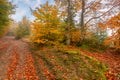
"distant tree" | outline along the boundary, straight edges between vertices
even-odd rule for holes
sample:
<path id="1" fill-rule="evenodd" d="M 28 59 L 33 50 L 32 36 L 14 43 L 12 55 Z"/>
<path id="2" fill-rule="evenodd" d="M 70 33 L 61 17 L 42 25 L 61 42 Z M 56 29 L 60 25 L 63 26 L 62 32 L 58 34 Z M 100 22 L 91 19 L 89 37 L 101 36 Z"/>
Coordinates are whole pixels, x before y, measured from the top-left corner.
<path id="1" fill-rule="evenodd" d="M 9 15 L 13 13 L 14 6 L 11 4 L 12 3 L 7 0 L 0 0 L 0 36 L 4 34 L 5 31 L 7 26 L 8 26 L 10 20 Z"/>
<path id="2" fill-rule="evenodd" d="M 9 26 L 8 25 L 8 30 L 6 35 L 9 36 L 14 36 L 14 32 L 16 28 L 17 26 L 18 28 L 18 22 L 17 22 L 13 20 L 11 20 Z"/>
<path id="3" fill-rule="evenodd" d="M 18 23 L 18 27 L 15 29 L 15 33 L 16 39 L 20 39 L 30 34 L 30 21 L 25 17 L 27 16 L 24 16 L 21 22 Z"/>

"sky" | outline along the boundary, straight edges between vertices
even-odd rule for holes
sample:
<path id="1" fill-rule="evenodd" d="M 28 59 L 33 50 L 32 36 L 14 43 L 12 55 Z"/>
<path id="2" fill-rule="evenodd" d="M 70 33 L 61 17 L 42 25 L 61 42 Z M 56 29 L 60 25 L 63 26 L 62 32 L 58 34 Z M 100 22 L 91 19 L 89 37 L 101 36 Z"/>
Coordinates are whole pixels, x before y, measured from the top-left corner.
<path id="1" fill-rule="evenodd" d="M 43 4 L 47 1 L 51 4 L 55 1 L 53 0 L 10 0 L 8 1 L 12 2 L 12 4 L 16 5 L 15 12 L 16 10 L 15 14 L 14 14 L 10 16 L 13 20 L 17 22 L 22 21 L 20 20 L 24 17 L 22 16 L 27 16 L 28 19 L 32 21 L 35 19 L 30 10 L 31 7 L 33 10 L 37 8 L 35 7 L 39 7 L 41 3 L 42 4 Z"/>

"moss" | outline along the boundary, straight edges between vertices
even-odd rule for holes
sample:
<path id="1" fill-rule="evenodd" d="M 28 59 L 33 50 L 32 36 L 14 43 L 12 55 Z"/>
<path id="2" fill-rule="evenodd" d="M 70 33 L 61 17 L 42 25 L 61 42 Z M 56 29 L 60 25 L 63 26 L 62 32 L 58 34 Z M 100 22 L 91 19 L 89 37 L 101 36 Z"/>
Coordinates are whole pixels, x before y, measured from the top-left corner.
<path id="1" fill-rule="evenodd" d="M 92 52 L 99 52 L 100 53 L 105 52 L 105 49 L 93 47 L 89 46 L 90 45 L 83 44 L 83 45 L 79 47 L 79 48 Z"/>
<path id="2" fill-rule="evenodd" d="M 64 52 L 67 52 L 65 53 L 76 55 L 80 53 L 78 52 L 73 50 L 69 50 Z"/>
<path id="3" fill-rule="evenodd" d="M 119 72 L 117 76 L 118 78 L 119 80 L 120 78 L 120 74 Z"/>

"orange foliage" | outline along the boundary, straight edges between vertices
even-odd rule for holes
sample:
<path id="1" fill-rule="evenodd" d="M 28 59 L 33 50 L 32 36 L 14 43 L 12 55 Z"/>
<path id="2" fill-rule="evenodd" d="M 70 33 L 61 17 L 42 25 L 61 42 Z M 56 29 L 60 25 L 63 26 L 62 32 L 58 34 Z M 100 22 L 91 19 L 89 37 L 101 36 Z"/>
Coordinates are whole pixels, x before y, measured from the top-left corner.
<path id="1" fill-rule="evenodd" d="M 80 40 L 81 36 L 80 35 L 80 30 L 76 30 L 76 31 L 71 32 L 71 41 L 73 44 L 77 44 Z"/>
<path id="2" fill-rule="evenodd" d="M 120 12 L 119 14 L 111 18 L 106 24 L 112 31 L 112 36 L 108 38 L 105 42 L 108 42 L 109 40 L 109 44 L 114 48 L 119 51 L 120 51 Z"/>

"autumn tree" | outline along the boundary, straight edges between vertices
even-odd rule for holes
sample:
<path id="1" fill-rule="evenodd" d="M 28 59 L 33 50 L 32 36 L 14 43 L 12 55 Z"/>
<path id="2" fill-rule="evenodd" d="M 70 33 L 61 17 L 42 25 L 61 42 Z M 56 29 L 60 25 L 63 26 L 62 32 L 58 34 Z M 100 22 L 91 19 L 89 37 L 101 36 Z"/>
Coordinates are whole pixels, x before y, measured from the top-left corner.
<path id="1" fill-rule="evenodd" d="M 66 34 L 67 41 L 66 39 L 66 44 L 69 45 L 71 44 L 71 34 L 70 36 L 71 32 L 71 29 L 75 27 L 74 19 L 75 13 L 74 4 L 75 6 L 74 2 L 76 1 L 72 0 L 55 0 L 57 5 L 59 5 L 59 11 L 60 11 L 62 16 L 64 17 L 63 20 L 64 20 L 66 24 L 65 28 Z"/>
<path id="2" fill-rule="evenodd" d="M 101 37 L 106 36 L 104 29 L 102 31 L 101 27 L 99 30 L 98 24 L 107 20 L 110 18 L 109 15 L 116 10 L 116 5 L 117 7 L 119 3 L 115 4 L 111 4 L 110 5 L 109 0 L 105 3 L 101 0 L 92 0 L 94 1 L 88 0 L 55 0 L 55 4 L 49 5 L 47 2 L 46 6 L 44 5 L 42 5 L 34 11 L 33 12 L 33 13 L 36 18 L 36 19 L 33 24 L 32 35 L 34 35 L 33 41 L 35 42 L 42 43 L 42 42 L 45 43 L 45 42 L 57 40 L 55 36 L 52 37 L 51 34 L 53 35 L 51 31 L 51 24 L 54 30 L 60 30 L 57 32 L 59 32 L 66 36 L 66 38 L 64 38 L 64 41 L 66 41 L 66 44 L 69 45 L 73 43 L 82 45 L 84 42 L 84 40 L 88 39 L 87 36 L 88 38 L 87 34 L 90 32 L 94 34 L 95 36 L 90 35 L 92 40 L 92 37 L 96 38 L 98 43 L 102 40 L 103 43 L 104 38 Z M 64 27 L 64 34 L 62 30 L 61 32 L 60 29 L 55 29 L 55 26 L 57 26 L 61 27 L 60 23 L 61 25 L 61 21 L 65 23 L 63 24 L 62 22 L 62 26 L 65 26 Z M 56 11 L 57 13 L 54 15 L 51 14 L 54 13 L 55 9 Z M 51 17 L 52 15 L 52 17 L 56 16 L 53 20 Z M 51 5 L 53 7 L 54 9 L 51 9 Z M 56 22 L 56 24 L 52 24 L 55 22 Z M 77 20 L 75 19 L 77 16 Z M 55 21 L 59 20 L 58 21 L 58 22 Z M 42 31 L 44 30 L 45 32 Z M 79 31 L 79 35 L 78 33 Z M 107 10 L 104 10 L 105 9 Z M 99 37 L 101 38 L 98 38 Z"/>
<path id="3" fill-rule="evenodd" d="M 86 26 L 88 30 L 89 29 L 90 29 L 92 24 L 94 24 L 94 21 L 93 23 L 92 20 L 100 18 L 98 17 L 99 15 L 96 13 L 99 13 L 101 15 L 99 10 L 101 9 L 102 3 L 101 5 L 101 0 L 96 0 L 92 1 L 88 0 L 79 0 L 81 1 L 81 5 L 79 7 L 78 11 L 80 11 L 80 19 L 79 23 L 81 34 L 80 33 L 81 39 L 80 40 L 80 44 L 81 46 L 84 42 L 84 41 L 86 34 Z M 96 27 L 97 26 L 93 25 L 92 27 Z M 96 17 L 94 14 L 97 14 Z"/>
<path id="4" fill-rule="evenodd" d="M 112 30 L 112 35 L 106 39 L 105 44 L 110 45 L 112 45 L 109 47 L 114 47 L 112 48 L 117 49 L 115 50 L 120 52 L 120 12 L 115 16 L 113 17 L 104 24 L 102 26 L 104 25 L 104 27 L 109 28 Z"/>
<path id="5" fill-rule="evenodd" d="M 32 26 L 32 38 L 31 36 L 32 41 L 38 44 L 53 44 L 61 39 L 62 35 L 61 34 L 61 30 L 62 30 L 60 26 L 61 22 L 60 19 L 60 15 L 57 14 L 59 14 L 57 6 L 53 5 L 51 5 L 47 2 L 44 4 L 39 6 L 41 7 L 37 8 L 35 9 L 37 10 L 32 11 L 34 16 L 35 16 L 36 20 L 35 18 L 33 25 Z"/>
<path id="6" fill-rule="evenodd" d="M 62 8 L 62 12 L 65 13 L 65 11 L 68 16 L 65 15 L 65 17 L 66 17 L 68 21 L 66 21 L 68 25 L 69 23 L 72 27 L 74 24 L 74 19 L 75 17 L 79 17 L 81 19 L 76 21 L 79 22 L 80 33 L 79 37 L 80 35 L 81 38 L 79 42 L 81 46 L 84 41 L 86 29 L 85 27 L 90 25 L 88 24 L 93 20 L 98 18 L 102 16 L 99 15 L 103 15 L 102 14 L 95 16 L 92 14 L 97 13 L 95 14 L 100 13 L 99 9 L 101 8 L 102 4 L 101 5 L 101 0 L 89 1 L 91 0 L 55 0 L 57 5 L 59 4 L 60 6 L 60 11 Z M 68 30 L 67 29 L 68 32 L 67 32 L 69 36 L 70 31 L 71 32 L 73 32 Z M 70 40 L 71 39 L 67 39 L 69 43 Z M 79 14 L 79 16 L 77 15 L 75 14 Z"/>
<path id="7" fill-rule="evenodd" d="M 21 39 L 21 38 L 26 36 L 30 34 L 30 22 L 26 17 L 25 15 L 22 20 L 22 22 L 21 20 L 18 24 L 18 26 L 15 30 L 15 33 L 16 39 Z"/>
<path id="8" fill-rule="evenodd" d="M 99 21 L 97 20 L 102 20 L 101 22 L 106 20 L 109 19 L 110 14 L 115 13 L 115 10 L 119 10 L 117 9 L 116 9 L 120 3 L 120 2 L 116 0 L 112 1 L 112 2 L 111 4 L 110 0 L 103 1 L 101 0 L 92 0 L 94 1 L 88 0 L 78 0 L 75 2 L 79 2 L 79 4 L 74 7 L 78 8 L 76 10 L 78 11 L 76 12 L 80 14 L 80 16 L 79 25 L 81 33 L 80 35 L 81 37 L 80 44 L 81 46 L 84 42 L 84 39 L 86 35 L 86 26 L 89 27 L 88 29 L 92 27 L 96 27 L 96 26 L 92 24 L 94 24 L 94 20 Z M 96 24 L 98 24 L 97 22 Z M 107 10 L 104 10 L 105 9 Z"/>
<path id="9" fill-rule="evenodd" d="M 7 0 L 0 0 L 0 36 L 4 34 L 5 31 L 7 26 L 8 26 L 10 20 L 9 15 L 13 13 L 14 6 Z"/>

